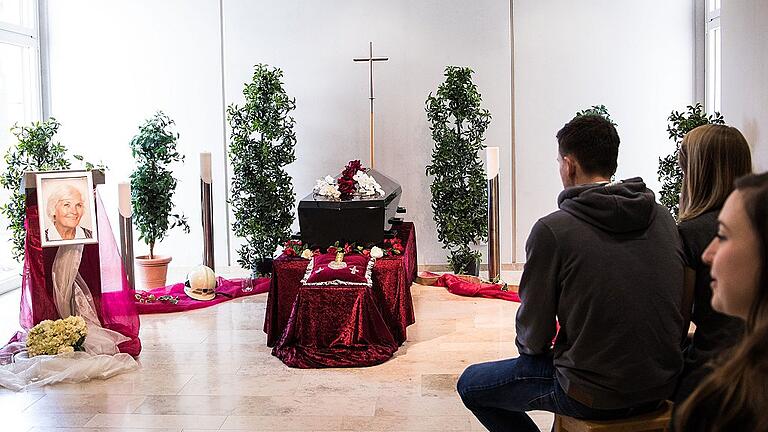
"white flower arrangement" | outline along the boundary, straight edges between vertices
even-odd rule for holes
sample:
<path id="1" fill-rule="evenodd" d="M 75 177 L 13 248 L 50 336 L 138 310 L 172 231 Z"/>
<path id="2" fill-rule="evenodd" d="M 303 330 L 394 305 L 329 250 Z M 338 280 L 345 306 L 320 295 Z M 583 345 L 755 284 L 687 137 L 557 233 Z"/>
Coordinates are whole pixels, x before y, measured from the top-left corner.
<path id="1" fill-rule="evenodd" d="M 384 254 L 383 250 L 377 246 L 373 246 L 370 251 L 370 256 L 375 259 L 382 258 Z"/>
<path id="2" fill-rule="evenodd" d="M 332 176 L 325 176 L 325 178 L 317 180 L 313 192 L 318 195 L 327 197 L 335 199 L 339 199 L 341 195 L 339 191 L 338 186 Z"/>
<path id="3" fill-rule="evenodd" d="M 369 175 L 362 171 L 358 171 L 352 178 L 357 182 L 357 191 L 360 195 L 365 196 L 379 195 L 383 196 L 384 192 L 382 188 L 376 181 L 373 177 Z"/>
<path id="4" fill-rule="evenodd" d="M 371 176 L 362 171 L 358 171 L 353 177 L 356 183 L 356 191 L 360 196 L 367 197 L 377 195 L 384 196 L 385 192 L 379 183 Z M 313 189 L 314 194 L 335 199 L 340 199 L 341 194 L 336 181 L 332 176 L 326 176 L 322 179 L 318 179 Z"/>
<path id="5" fill-rule="evenodd" d="M 42 321 L 30 330 L 26 343 L 29 357 L 33 357 L 39 355 L 55 355 L 60 353 L 64 353 L 78 351 L 83 351 L 83 345 L 87 332 L 87 327 L 85 322 L 82 317 L 76 316 L 71 316 L 66 318 L 53 321 L 49 320 Z"/>

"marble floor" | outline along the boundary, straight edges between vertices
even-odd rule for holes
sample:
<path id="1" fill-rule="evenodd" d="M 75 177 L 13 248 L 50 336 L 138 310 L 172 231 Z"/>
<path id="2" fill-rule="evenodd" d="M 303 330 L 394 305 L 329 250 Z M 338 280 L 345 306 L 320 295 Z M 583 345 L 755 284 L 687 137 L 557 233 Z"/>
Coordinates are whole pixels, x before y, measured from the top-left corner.
<path id="1" fill-rule="evenodd" d="M 416 323 L 408 328 L 408 340 L 390 361 L 376 367 L 353 369 L 300 370 L 288 368 L 271 355 L 262 330 L 267 294 L 262 294 L 187 313 L 142 316 L 140 370 L 103 381 L 49 386 L 35 391 L 16 393 L 0 388 L 0 412 L 3 416 L 2 431 L 215 431 L 480 431 L 485 430 L 463 406 L 454 388 L 458 376 L 468 364 L 516 355 L 514 321 L 517 304 L 504 301 L 453 296 L 442 288 L 413 285 L 412 290 L 415 305 Z M 533 418 L 543 431 L 551 429 L 552 415 L 545 413 L 533 413 Z M 5 294 L 0 300 L 3 318 L 13 313 Z"/>

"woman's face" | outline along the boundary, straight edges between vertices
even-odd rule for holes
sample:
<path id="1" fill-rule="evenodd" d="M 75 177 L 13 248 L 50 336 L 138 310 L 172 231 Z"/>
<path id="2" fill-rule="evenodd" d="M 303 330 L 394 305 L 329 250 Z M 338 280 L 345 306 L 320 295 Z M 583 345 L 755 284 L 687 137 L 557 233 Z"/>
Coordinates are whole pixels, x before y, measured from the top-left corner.
<path id="1" fill-rule="evenodd" d="M 71 191 L 66 194 L 56 203 L 54 217 L 55 224 L 68 228 L 74 228 L 78 226 L 83 215 L 84 209 L 84 203 L 80 193 L 73 191 Z"/>
<path id="2" fill-rule="evenodd" d="M 720 312 L 746 319 L 757 293 L 760 274 L 760 258 L 759 239 L 746 214 L 743 194 L 737 190 L 728 197 L 718 218 L 719 222 L 717 235 L 712 241 L 702 255 L 703 261 L 711 267 L 710 272 L 712 279 L 711 286 L 713 293 L 711 304 L 713 308 Z"/>

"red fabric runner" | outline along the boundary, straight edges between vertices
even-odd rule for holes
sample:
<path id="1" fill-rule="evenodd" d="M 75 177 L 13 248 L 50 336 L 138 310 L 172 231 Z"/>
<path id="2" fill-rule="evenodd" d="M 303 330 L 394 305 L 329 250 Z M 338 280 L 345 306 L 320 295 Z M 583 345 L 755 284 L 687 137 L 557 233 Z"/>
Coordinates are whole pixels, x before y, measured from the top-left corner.
<path id="1" fill-rule="evenodd" d="M 208 301 L 200 301 L 189 298 L 184 291 L 184 283 L 178 283 L 146 291 L 137 290 L 137 294 L 141 294 L 145 298 L 151 294 L 157 298 L 167 295 L 178 297 L 178 303 L 163 302 L 156 300 L 150 303 L 141 303 L 137 301 L 136 306 L 138 310 L 139 314 L 150 314 L 179 312 L 198 309 L 207 307 L 233 299 L 263 293 L 269 291 L 270 282 L 270 278 L 260 278 L 253 281 L 252 290 L 248 291 L 243 290 L 248 279 L 226 279 L 217 277 L 218 285 L 216 289 L 216 297 Z"/>
<path id="2" fill-rule="evenodd" d="M 407 338 L 406 327 L 415 322 L 413 305 L 410 288 L 416 273 L 417 256 L 415 232 L 413 223 L 403 223 L 398 231 L 398 237 L 403 241 L 404 253 L 399 256 L 379 258 L 373 268 L 373 287 L 344 287 L 340 286 L 302 287 L 301 281 L 309 261 L 304 259 L 282 256 L 274 261 L 273 277 L 268 299 L 264 330 L 267 335 L 267 345 L 274 348 L 272 353 L 289 366 L 301 368 L 367 366 L 380 363 L 387 360 Z"/>
<path id="3" fill-rule="evenodd" d="M 449 292 L 457 295 L 473 297 L 496 298 L 520 303 L 520 299 L 517 292 L 501 290 L 505 286 L 501 284 L 483 283 L 484 282 L 476 283 L 467 281 L 453 274 L 442 274 L 434 284 L 435 286 L 446 287 Z"/>

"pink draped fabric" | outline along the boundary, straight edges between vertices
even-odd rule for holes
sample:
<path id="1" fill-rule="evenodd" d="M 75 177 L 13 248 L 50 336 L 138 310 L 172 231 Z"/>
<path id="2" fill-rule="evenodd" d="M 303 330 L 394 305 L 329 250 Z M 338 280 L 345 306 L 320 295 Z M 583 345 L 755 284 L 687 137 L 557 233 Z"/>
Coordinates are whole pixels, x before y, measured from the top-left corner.
<path id="1" fill-rule="evenodd" d="M 250 287 L 245 287 L 249 279 L 226 279 L 219 277 L 216 291 L 217 295 L 214 299 L 207 301 L 200 301 L 192 299 L 186 296 L 183 283 L 178 283 L 146 291 L 136 291 L 145 298 L 151 294 L 157 298 L 167 295 L 178 297 L 178 304 L 156 301 L 149 303 L 136 303 L 139 314 L 149 314 L 179 312 L 204 308 L 236 298 L 268 292 L 271 278 L 257 278 Z"/>
<path id="2" fill-rule="evenodd" d="M 373 284 L 371 288 L 334 286 L 314 287 L 302 286 L 301 282 L 309 261 L 301 258 L 282 256 L 275 260 L 272 283 L 270 288 L 264 326 L 268 346 L 276 348 L 272 352 L 289 366 L 301 368 L 367 366 L 386 361 L 407 338 L 406 327 L 415 322 L 413 304 L 410 288 L 416 273 L 417 257 L 415 231 L 413 223 L 403 223 L 398 231 L 398 237 L 403 241 L 404 253 L 399 256 L 381 258 L 376 261 L 372 274 Z"/>
<path id="3" fill-rule="evenodd" d="M 501 284 L 484 283 L 482 282 L 476 283 L 465 280 L 453 274 L 442 274 L 434 284 L 435 286 L 446 287 L 449 292 L 457 295 L 473 297 L 496 298 L 520 303 L 520 299 L 517 293 L 512 291 L 502 291 L 503 285 Z"/>
<path id="4" fill-rule="evenodd" d="M 139 335 L 140 320 L 133 299 L 133 292 L 130 287 L 106 212 L 98 192 L 96 192 L 97 218 L 99 243 L 84 245 L 81 262 L 78 271 L 90 289 L 102 327 L 118 332 L 131 339 L 118 346 L 120 351 L 135 356 L 142 350 Z M 26 236 L 19 323 L 23 329 L 28 330 L 39 322 L 48 319 L 54 320 L 60 318 L 53 300 L 51 271 L 58 247 L 42 248 L 40 228 L 38 222 L 38 206 L 36 194 L 28 194 L 26 198 L 26 215 L 25 220 Z"/>

